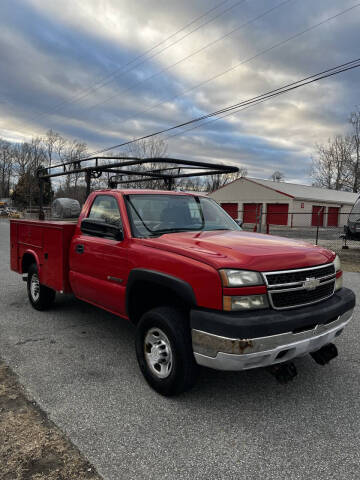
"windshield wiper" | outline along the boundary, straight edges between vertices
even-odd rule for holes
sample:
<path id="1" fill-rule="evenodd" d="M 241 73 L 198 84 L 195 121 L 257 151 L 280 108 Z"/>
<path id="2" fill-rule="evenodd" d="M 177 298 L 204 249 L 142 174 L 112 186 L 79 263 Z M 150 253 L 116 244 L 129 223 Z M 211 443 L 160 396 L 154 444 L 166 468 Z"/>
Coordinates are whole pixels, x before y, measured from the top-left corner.
<path id="1" fill-rule="evenodd" d="M 211 229 L 197 228 L 182 228 L 178 227 L 180 228 L 175 228 L 159 230 L 155 231 L 150 235 L 153 236 L 158 236 L 169 233 L 176 233 L 192 231 L 195 232 L 215 231 L 219 231 L 223 230 L 227 231 L 231 231 L 233 229 L 227 228 L 215 228 Z"/>
<path id="2" fill-rule="evenodd" d="M 213 228 L 205 229 L 205 231 L 216 231 L 225 230 L 230 231 L 231 229 L 231 231 L 234 229 L 223 227 L 225 228 Z"/>
<path id="3" fill-rule="evenodd" d="M 197 231 L 201 231 L 204 229 L 198 228 L 182 228 L 178 227 L 180 228 L 173 228 L 158 230 L 156 230 L 152 233 L 155 235 L 160 235 L 168 233 L 175 233 L 191 231 L 195 232 Z"/>

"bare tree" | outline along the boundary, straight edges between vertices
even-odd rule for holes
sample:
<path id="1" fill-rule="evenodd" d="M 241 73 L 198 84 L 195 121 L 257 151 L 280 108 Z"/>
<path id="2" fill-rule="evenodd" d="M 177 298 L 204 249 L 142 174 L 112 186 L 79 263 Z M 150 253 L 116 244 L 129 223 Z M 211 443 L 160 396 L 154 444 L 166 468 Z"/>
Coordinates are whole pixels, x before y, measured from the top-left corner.
<path id="1" fill-rule="evenodd" d="M 248 172 L 245 167 L 240 167 L 238 172 L 226 174 L 220 174 L 210 175 L 205 178 L 205 190 L 208 192 L 212 192 L 240 178 L 247 176 Z"/>
<path id="2" fill-rule="evenodd" d="M 338 135 L 332 139 L 329 139 L 327 144 L 323 145 L 316 145 L 317 153 L 315 157 L 313 157 L 312 162 L 311 174 L 314 179 L 314 186 L 337 190 L 348 190 L 351 182 L 352 174 L 352 157 L 353 141 L 350 136 Z"/>
<path id="3" fill-rule="evenodd" d="M 46 132 L 46 133 L 42 140 L 42 144 L 44 152 L 45 160 L 46 158 L 45 165 L 47 166 L 51 166 L 55 155 L 59 158 L 58 151 L 60 145 L 60 151 L 62 150 L 62 146 L 65 140 L 59 133 L 55 132 L 51 129 Z"/>
<path id="4" fill-rule="evenodd" d="M 55 147 L 55 151 L 57 158 L 60 162 L 65 162 L 66 160 L 66 146 L 68 141 L 63 137 L 60 135 L 59 135 L 56 142 L 54 146 Z"/>
<path id="5" fill-rule="evenodd" d="M 63 148 L 62 155 L 63 161 L 74 161 L 79 160 L 85 156 L 87 149 L 87 144 L 83 143 L 76 140 L 67 141 L 66 142 Z M 82 178 L 84 174 L 74 173 L 66 177 L 66 182 L 65 182 L 68 187 L 72 185 L 76 189 L 80 178 Z"/>
<path id="6" fill-rule="evenodd" d="M 167 155 L 168 145 L 164 140 L 152 137 L 148 139 L 139 140 L 128 145 L 127 152 L 127 156 L 132 156 L 138 158 L 162 158 Z"/>
<path id="7" fill-rule="evenodd" d="M 30 141 L 12 145 L 11 147 L 13 162 L 13 175 L 16 180 L 16 186 L 14 194 L 18 202 L 24 205 L 33 203 L 38 197 L 38 192 L 39 188 L 37 174 L 37 170 L 41 167 L 47 167 L 59 162 L 62 163 L 77 160 L 83 157 L 86 153 L 87 148 L 86 144 L 76 140 L 69 140 L 50 129 L 43 137 L 34 138 Z M 62 191 L 69 193 L 72 198 L 79 186 L 82 174 L 75 173 L 66 177 Z M 49 200 L 51 200 L 51 187 L 46 186 L 49 191 Z M 55 184 L 59 189 L 59 181 Z"/>
<path id="8" fill-rule="evenodd" d="M 127 168 L 140 175 L 144 172 L 149 171 L 154 171 L 168 169 L 172 168 L 174 166 L 164 161 L 158 160 L 167 156 L 167 144 L 164 140 L 153 138 L 135 141 L 129 145 L 125 153 L 120 151 L 117 155 L 127 157 L 135 157 L 141 159 L 154 159 L 154 161 L 141 165 L 136 165 Z M 142 188 L 165 189 L 166 187 L 164 180 L 147 179 L 124 174 L 122 175 L 117 175 L 118 179 L 126 183 L 121 183 L 120 185 L 125 188 L 133 187 Z M 104 179 L 101 179 L 99 183 L 103 183 Z M 136 177 L 139 181 L 133 182 Z M 172 186 L 175 187 L 176 183 Z"/>
<path id="9" fill-rule="evenodd" d="M 271 178 L 272 181 L 276 182 L 280 182 L 284 180 L 285 178 L 285 174 L 279 171 L 274 171 L 270 178 Z"/>
<path id="10" fill-rule="evenodd" d="M 360 187 L 360 111 L 351 113 L 350 119 L 350 123 L 352 127 L 352 144 L 353 148 L 352 171 L 352 183 L 351 187 L 353 192 L 358 192 Z"/>
<path id="11" fill-rule="evenodd" d="M 10 195 L 11 185 L 13 174 L 14 165 L 14 161 L 12 149 L 12 145 L 10 143 L 0 139 L 0 197 L 4 198 L 8 198 Z"/>
<path id="12" fill-rule="evenodd" d="M 32 138 L 32 139 L 29 145 L 30 155 L 31 156 L 30 167 L 35 173 L 39 167 L 44 165 L 45 162 L 46 164 L 46 158 L 42 143 L 42 138 L 40 137 L 35 137 L 37 138 Z"/>
<path id="13" fill-rule="evenodd" d="M 87 152 L 87 144 L 74 139 L 75 140 L 69 140 L 57 134 L 54 135 L 57 135 L 54 147 L 57 159 L 62 163 L 80 160 L 80 159 L 85 157 Z M 67 175 L 63 181 L 60 180 L 60 183 L 57 188 L 57 192 L 61 192 L 66 197 L 78 199 L 75 193 L 79 186 L 83 187 L 84 183 L 84 173 L 73 173 L 68 175 Z M 80 188 L 81 192 L 84 189 Z M 82 199 L 82 192 L 80 196 Z"/>
<path id="14" fill-rule="evenodd" d="M 14 166 L 13 170 L 17 180 L 12 196 L 16 203 L 23 206 L 27 205 L 32 206 L 34 202 L 38 202 L 39 196 L 39 184 L 37 176 L 37 170 L 46 164 L 46 157 L 43 146 L 41 137 L 35 137 L 29 142 L 25 142 L 21 144 L 14 145 L 12 148 Z M 47 187 L 46 190 L 48 194 L 51 189 Z"/>
<path id="15" fill-rule="evenodd" d="M 27 142 L 23 142 L 13 146 L 13 153 L 15 164 L 15 176 L 19 177 L 25 174 L 31 168 L 32 160 L 32 150 L 31 145 Z"/>

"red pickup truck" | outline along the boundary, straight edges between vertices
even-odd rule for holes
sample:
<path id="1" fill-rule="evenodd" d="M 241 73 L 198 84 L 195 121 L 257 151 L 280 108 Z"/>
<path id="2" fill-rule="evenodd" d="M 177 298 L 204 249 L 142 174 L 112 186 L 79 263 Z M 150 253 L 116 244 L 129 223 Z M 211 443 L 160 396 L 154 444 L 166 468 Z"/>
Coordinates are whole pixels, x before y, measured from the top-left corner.
<path id="1" fill-rule="evenodd" d="M 342 273 L 339 259 L 334 252 L 299 241 L 244 231 L 216 202 L 205 196 L 169 191 L 139 190 L 109 190 L 90 193 L 77 221 L 55 221 L 11 220 L 11 268 L 27 279 L 28 295 L 33 308 L 44 310 L 53 304 L 56 293 L 73 293 L 76 297 L 131 321 L 136 325 L 136 352 L 140 368 L 146 380 L 155 390 L 164 395 L 173 395 L 188 389 L 194 383 L 198 365 L 221 370 L 240 370 L 270 366 L 280 380 L 295 375 L 291 359 L 310 353 L 318 363 L 324 364 L 336 355 L 336 347 L 330 342 L 343 331 L 352 316 L 355 303 L 354 292 L 342 286 Z"/>

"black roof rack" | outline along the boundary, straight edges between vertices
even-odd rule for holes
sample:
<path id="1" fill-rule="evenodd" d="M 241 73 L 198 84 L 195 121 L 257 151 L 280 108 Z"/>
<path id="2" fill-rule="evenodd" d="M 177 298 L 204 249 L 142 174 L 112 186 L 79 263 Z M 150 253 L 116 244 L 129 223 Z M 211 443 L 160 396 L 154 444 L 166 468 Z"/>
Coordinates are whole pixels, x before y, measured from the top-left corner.
<path id="1" fill-rule="evenodd" d="M 163 157 L 155 158 L 143 158 L 114 156 L 106 157 L 97 157 L 85 158 L 53 165 L 39 169 L 37 173 L 40 185 L 40 211 L 39 218 L 44 219 L 43 208 L 43 184 L 46 179 L 77 173 L 84 173 L 87 188 L 86 192 L 89 196 L 91 185 L 91 179 L 100 177 L 103 172 L 115 174 L 109 178 L 108 186 L 115 189 L 118 185 L 126 183 L 138 183 L 147 180 L 163 180 L 166 187 L 170 190 L 174 184 L 174 179 L 181 178 L 238 172 L 238 168 L 234 166 L 230 166 L 222 164 L 218 164 Z M 159 162 L 160 168 L 152 169 L 145 169 L 142 171 L 135 171 L 130 167 L 139 166 L 145 166 Z M 126 180 L 121 177 L 124 175 L 128 176 Z M 167 166 L 162 167 L 163 163 Z"/>

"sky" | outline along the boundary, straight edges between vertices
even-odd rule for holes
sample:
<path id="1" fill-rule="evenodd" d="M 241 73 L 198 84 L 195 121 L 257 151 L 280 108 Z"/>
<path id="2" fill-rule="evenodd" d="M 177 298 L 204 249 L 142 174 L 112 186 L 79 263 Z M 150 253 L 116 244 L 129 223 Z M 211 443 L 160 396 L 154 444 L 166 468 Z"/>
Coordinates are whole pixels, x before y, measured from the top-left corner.
<path id="1" fill-rule="evenodd" d="M 265 92 L 359 57 L 360 2 L 346 0 L 191 0 L 85 0 L 0 0 L 0 138 L 12 141 L 24 141 L 52 129 L 69 138 L 75 138 L 88 144 L 90 151 L 106 148 L 177 124 Z M 168 143 L 168 156 L 205 161 L 218 161 L 247 168 L 250 177 L 267 178 L 276 170 L 283 172 L 287 181 L 310 183 L 311 158 L 317 143 L 324 143 L 332 135 L 348 133 L 348 117 L 360 104 L 360 69 L 356 69 L 281 96 L 230 116 L 189 131 L 184 128 L 159 136 Z M 354 9 L 292 39 L 288 39 L 356 4 Z"/>

